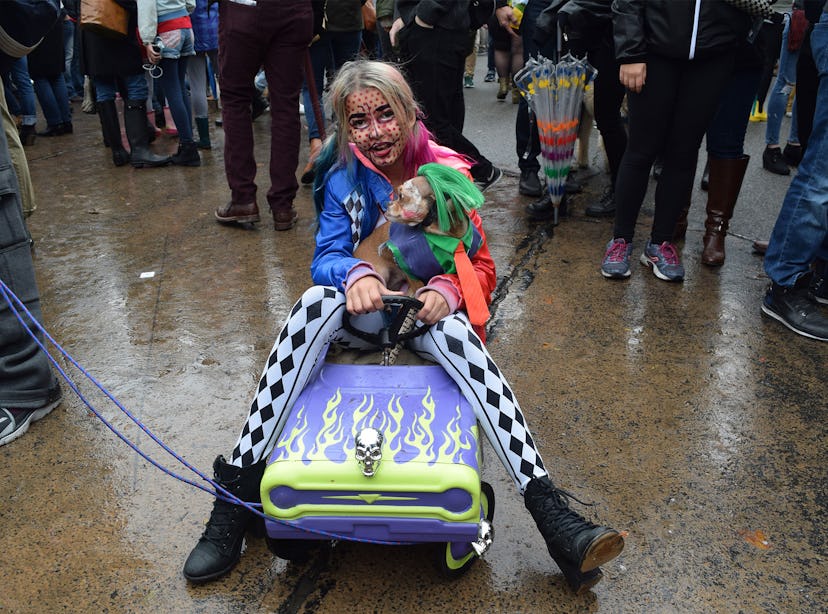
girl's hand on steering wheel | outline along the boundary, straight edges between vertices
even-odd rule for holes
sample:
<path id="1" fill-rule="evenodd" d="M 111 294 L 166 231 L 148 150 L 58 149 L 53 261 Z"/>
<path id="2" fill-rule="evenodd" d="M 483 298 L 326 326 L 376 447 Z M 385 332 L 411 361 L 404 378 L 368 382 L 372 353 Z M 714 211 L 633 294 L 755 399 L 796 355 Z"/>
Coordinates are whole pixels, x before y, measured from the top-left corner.
<path id="1" fill-rule="evenodd" d="M 402 292 L 388 290 L 381 280 L 371 275 L 368 275 L 359 279 L 350 286 L 346 292 L 346 310 L 353 315 L 364 314 L 384 309 L 382 295 L 403 295 Z"/>
<path id="2" fill-rule="evenodd" d="M 417 319 L 428 325 L 433 325 L 445 317 L 450 314 L 450 308 L 444 297 L 439 292 L 432 290 L 426 290 L 417 297 L 424 305 L 417 315 Z"/>

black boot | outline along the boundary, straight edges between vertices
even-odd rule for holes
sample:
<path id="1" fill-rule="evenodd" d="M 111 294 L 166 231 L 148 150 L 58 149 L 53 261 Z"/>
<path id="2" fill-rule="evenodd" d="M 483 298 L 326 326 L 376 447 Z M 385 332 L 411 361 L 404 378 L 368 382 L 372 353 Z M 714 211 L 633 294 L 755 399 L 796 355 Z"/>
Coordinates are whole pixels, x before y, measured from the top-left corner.
<path id="1" fill-rule="evenodd" d="M 179 142 L 179 146 L 176 154 L 173 155 L 171 159 L 174 165 L 197 167 L 201 165 L 201 161 L 198 149 L 197 143 L 193 141 L 187 142 Z"/>
<path id="2" fill-rule="evenodd" d="M 185 563 L 183 573 L 186 579 L 195 584 L 201 584 L 218 578 L 228 573 L 238 562 L 240 558 L 246 530 L 258 522 L 257 516 L 245 508 L 216 498 L 211 515 L 204 532 Z M 245 502 L 256 503 L 260 502 L 260 484 L 265 468 L 265 461 L 243 468 L 227 464 L 221 455 L 214 460 L 214 479 L 226 490 Z"/>
<path id="3" fill-rule="evenodd" d="M 525 505 L 535 521 L 547 545 L 549 553 L 565 574 L 573 568 L 584 575 L 619 555 L 624 546 L 623 537 L 613 529 L 593 524 L 569 508 L 564 492 L 556 488 L 549 478 L 545 477 L 531 479 L 524 493 Z"/>
<path id="4" fill-rule="evenodd" d="M 130 159 L 130 155 L 124 147 L 121 135 L 121 130 L 116 105 L 114 100 L 110 100 L 97 103 L 97 108 L 103 134 L 104 140 L 111 149 L 113 162 L 115 166 L 119 167 L 128 163 Z"/>
<path id="5" fill-rule="evenodd" d="M 124 114 L 125 127 L 131 150 L 130 160 L 133 167 L 137 168 L 165 166 L 171 162 L 170 157 L 156 155 L 149 149 L 145 100 L 126 100 Z"/>

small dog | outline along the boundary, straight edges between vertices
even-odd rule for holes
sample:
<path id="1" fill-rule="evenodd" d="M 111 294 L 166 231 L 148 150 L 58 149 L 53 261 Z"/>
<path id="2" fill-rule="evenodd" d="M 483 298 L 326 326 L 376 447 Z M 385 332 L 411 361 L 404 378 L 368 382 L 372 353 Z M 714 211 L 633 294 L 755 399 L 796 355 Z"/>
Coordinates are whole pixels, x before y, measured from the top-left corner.
<path id="1" fill-rule="evenodd" d="M 427 164 L 420 168 L 420 174 L 402 184 L 397 191 L 397 198 L 388 203 L 385 215 L 388 222 L 378 227 L 354 249 L 354 256 L 371 264 L 390 290 L 404 290 L 411 296 L 434 275 L 444 271 L 411 270 L 409 261 L 402 266 L 398 261 L 401 256 L 400 249 L 395 246 L 392 236 L 399 233 L 393 231 L 392 225 L 401 224 L 413 230 L 396 229 L 410 236 L 415 236 L 419 234 L 448 236 L 459 240 L 467 234 L 470 222 L 467 211 L 482 204 L 483 196 L 470 180 L 458 171 L 438 164 Z M 435 185 L 439 185 L 444 198 L 438 198 L 435 192 Z"/>

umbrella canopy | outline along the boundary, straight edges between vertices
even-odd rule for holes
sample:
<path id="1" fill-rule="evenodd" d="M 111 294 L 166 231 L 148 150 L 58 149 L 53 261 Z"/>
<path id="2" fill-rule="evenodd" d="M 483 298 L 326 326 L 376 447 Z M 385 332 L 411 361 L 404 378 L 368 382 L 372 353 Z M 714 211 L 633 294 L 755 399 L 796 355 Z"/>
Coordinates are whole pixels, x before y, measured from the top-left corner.
<path id="1" fill-rule="evenodd" d="M 555 222 L 557 222 L 557 211 L 565 191 L 566 180 L 569 173 L 579 126 L 582 104 L 585 90 L 598 73 L 586 60 L 580 60 L 568 53 L 557 62 L 541 57 L 530 59 L 514 78 L 515 85 L 526 99 L 534 116 L 540 141 L 543 174 L 548 193 L 555 210 Z"/>

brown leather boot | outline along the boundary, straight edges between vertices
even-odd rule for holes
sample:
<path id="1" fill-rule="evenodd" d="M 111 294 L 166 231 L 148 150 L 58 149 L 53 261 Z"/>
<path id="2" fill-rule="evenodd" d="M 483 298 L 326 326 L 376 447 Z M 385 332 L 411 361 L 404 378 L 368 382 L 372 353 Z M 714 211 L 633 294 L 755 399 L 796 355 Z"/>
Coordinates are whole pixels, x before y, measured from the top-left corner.
<path id="1" fill-rule="evenodd" d="M 259 211 L 255 202 L 244 204 L 238 204 L 230 202 L 224 206 L 216 209 L 215 214 L 216 220 L 222 223 L 254 223 L 260 221 Z"/>
<path id="2" fill-rule="evenodd" d="M 703 241 L 702 263 L 708 266 L 721 266 L 725 260 L 725 239 L 728 227 L 750 157 L 744 156 L 734 159 L 719 159 L 711 156 L 709 160 L 710 166 L 710 175 L 706 210 L 707 216 Z"/>
<path id="3" fill-rule="evenodd" d="M 675 244 L 676 243 L 685 239 L 688 226 L 688 216 L 690 205 L 689 201 L 688 204 L 683 208 L 674 228 L 672 240 Z"/>
<path id="4" fill-rule="evenodd" d="M 291 207 L 290 209 L 282 210 L 273 210 L 272 213 L 274 221 L 274 228 L 278 231 L 284 231 L 289 230 L 294 227 L 298 216 L 297 212 Z"/>

